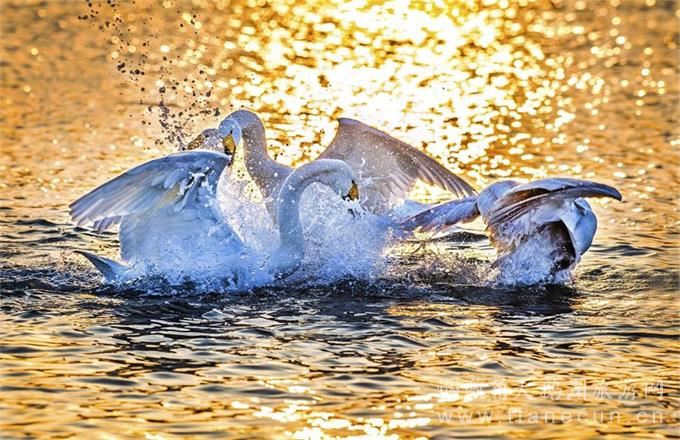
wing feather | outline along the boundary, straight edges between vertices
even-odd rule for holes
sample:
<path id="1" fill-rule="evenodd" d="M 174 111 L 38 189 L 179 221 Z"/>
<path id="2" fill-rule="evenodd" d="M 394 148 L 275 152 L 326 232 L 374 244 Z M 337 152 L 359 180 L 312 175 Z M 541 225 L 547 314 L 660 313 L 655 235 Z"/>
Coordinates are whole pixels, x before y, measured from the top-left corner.
<path id="1" fill-rule="evenodd" d="M 339 159 L 348 163 L 359 176 L 363 203 L 368 209 L 378 213 L 383 213 L 403 202 L 417 180 L 446 189 L 458 197 L 474 196 L 475 192 L 470 185 L 424 153 L 403 142 L 396 139 L 381 131 L 355 120 L 345 118 L 341 118 L 336 136 L 327 148 L 319 157 Z"/>
<path id="2" fill-rule="evenodd" d="M 462 222 L 468 222 L 472 221 L 480 215 L 477 205 L 476 197 L 469 197 L 464 199 L 447 202 L 426 210 L 411 217 L 404 221 L 401 225 L 404 230 L 411 231 L 418 229 L 425 231 L 443 230 Z"/>
<path id="3" fill-rule="evenodd" d="M 119 235 L 121 256 L 126 262 L 133 264 L 140 262 L 159 268 L 168 267 L 198 267 L 199 262 L 212 268 L 221 256 L 233 254 L 243 249 L 243 243 L 224 218 L 217 200 L 217 184 L 225 168 L 230 162 L 230 158 L 220 153 L 209 151 L 194 150 L 177 153 L 147 162 L 124 173 L 90 192 L 71 205 L 71 217 L 77 225 L 91 225 L 99 232 L 121 223 Z"/>
<path id="4" fill-rule="evenodd" d="M 120 222 L 124 216 L 155 208 L 161 202 L 173 203 L 181 210 L 191 198 L 195 197 L 198 188 L 205 181 L 211 190 L 200 194 L 215 194 L 217 183 L 223 171 L 230 162 L 230 158 L 223 154 L 210 151 L 194 150 L 177 153 L 147 162 L 126 172 L 93 190 L 70 205 L 71 218 L 79 226 L 91 225 L 99 231 L 105 230 Z M 201 175 L 205 177 L 195 178 Z"/>
<path id="5" fill-rule="evenodd" d="M 562 178 L 554 178 L 550 179 L 543 179 L 514 187 L 497 201 L 494 209 L 486 220 L 490 226 L 497 225 L 514 220 L 527 213 L 549 203 L 573 200 L 590 197 L 610 197 L 621 201 L 622 197 L 618 190 L 610 186 L 591 181 Z"/>

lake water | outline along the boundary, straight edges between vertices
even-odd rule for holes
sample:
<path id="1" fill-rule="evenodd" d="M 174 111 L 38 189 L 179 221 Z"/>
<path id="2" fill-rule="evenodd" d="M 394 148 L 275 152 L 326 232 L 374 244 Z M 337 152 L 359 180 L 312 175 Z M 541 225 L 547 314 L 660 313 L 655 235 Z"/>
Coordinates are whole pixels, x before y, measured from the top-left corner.
<path id="1" fill-rule="evenodd" d="M 680 225 L 678 217 L 678 5 L 667 0 L 497 0 L 442 2 L 300 1 L 36 1 L 1 0 L 0 47 L 0 435 L 4 438 L 219 438 L 432 437 L 585 438 L 608 435 L 678 438 L 678 273 Z M 116 236 L 73 228 L 66 206 L 88 190 L 137 163 L 175 150 L 180 143 L 240 106 L 255 110 L 264 119 L 271 147 L 281 162 L 298 163 L 316 155 L 333 136 L 337 116 L 361 119 L 423 149 L 479 188 L 500 178 L 581 177 L 617 186 L 625 202 L 594 202 L 600 226 L 594 243 L 567 286 L 496 288 L 483 281 L 494 254 L 488 242 L 449 238 L 430 243 L 406 243 L 385 254 L 385 269 L 369 277 L 313 287 L 265 289 L 240 294 L 198 293 L 183 289 L 117 290 L 103 285 L 94 270 L 72 251 L 80 248 L 115 256 Z M 431 202 L 446 195 L 421 187 L 414 196 Z"/>

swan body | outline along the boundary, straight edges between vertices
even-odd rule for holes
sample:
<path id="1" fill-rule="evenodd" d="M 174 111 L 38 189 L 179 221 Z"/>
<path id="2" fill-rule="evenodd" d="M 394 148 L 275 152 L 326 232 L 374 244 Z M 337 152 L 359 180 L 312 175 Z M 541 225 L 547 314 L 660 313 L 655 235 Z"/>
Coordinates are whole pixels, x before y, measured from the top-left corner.
<path id="1" fill-rule="evenodd" d="M 90 192 L 70 205 L 72 219 L 78 226 L 91 226 L 99 232 L 120 223 L 120 247 L 123 264 L 85 252 L 81 252 L 104 276 L 108 282 L 119 282 L 153 273 L 181 282 L 187 279 L 202 280 L 212 278 L 224 279 L 236 287 L 251 287 L 286 277 L 299 268 L 305 252 L 299 212 L 299 199 L 310 184 L 317 183 L 327 186 L 335 193 L 351 198 L 357 194 L 354 174 L 347 164 L 338 160 L 322 160 L 297 168 L 283 183 L 277 202 L 280 245 L 270 253 L 259 254 L 251 249 L 229 225 L 219 206 L 216 195 L 218 181 L 232 159 L 223 153 L 201 150 L 193 150 L 174 154 L 147 162 L 124 173 Z"/>
<path id="2" fill-rule="evenodd" d="M 475 195 L 473 188 L 462 179 L 425 154 L 385 133 L 360 122 L 346 118 L 340 118 L 338 132 L 328 147 L 317 159 L 339 159 L 345 161 L 353 170 L 362 189 L 361 206 L 376 214 L 387 214 L 404 201 L 409 190 L 413 188 L 417 180 L 441 187 L 460 197 Z M 248 172 L 262 193 L 268 210 L 275 220 L 277 215 L 276 200 L 283 183 L 295 168 L 278 163 L 269 156 L 267 150 L 264 124 L 257 115 L 247 110 L 238 110 L 225 118 L 220 124 L 218 132 L 225 139 L 232 139 L 236 145 L 243 140 L 244 161 Z M 198 146 L 202 143 L 195 141 L 191 143 Z"/>
<path id="3" fill-rule="evenodd" d="M 568 275 L 591 245 L 597 228 L 597 219 L 586 197 L 609 197 L 622 201 L 622 196 L 615 188 L 595 182 L 565 178 L 550 178 L 522 184 L 511 180 L 494 183 L 474 197 L 448 202 L 422 212 L 403 222 L 402 227 L 408 230 L 420 229 L 426 231 L 442 230 L 460 223 L 472 221 L 480 216 L 487 226 L 487 231 L 498 255 L 495 265 L 521 276 L 528 272 L 533 272 L 533 280 L 540 281 L 553 277 L 560 279 L 564 274 Z"/>

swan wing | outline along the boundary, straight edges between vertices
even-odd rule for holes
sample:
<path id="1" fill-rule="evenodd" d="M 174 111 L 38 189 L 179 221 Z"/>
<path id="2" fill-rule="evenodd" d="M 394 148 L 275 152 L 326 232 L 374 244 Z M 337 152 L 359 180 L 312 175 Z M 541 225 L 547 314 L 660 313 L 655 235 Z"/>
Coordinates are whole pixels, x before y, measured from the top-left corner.
<path id="1" fill-rule="evenodd" d="M 459 223 L 472 221 L 479 216 L 476 197 L 469 197 L 464 199 L 447 202 L 424 211 L 411 217 L 402 223 L 401 226 L 404 230 L 411 231 L 418 229 L 425 231 L 442 230 Z"/>
<path id="2" fill-rule="evenodd" d="M 417 180 L 446 189 L 458 197 L 475 195 L 473 188 L 461 178 L 453 174 L 445 167 L 422 152 L 403 142 L 396 139 L 381 131 L 355 120 L 345 118 L 341 118 L 336 136 L 327 148 L 319 157 L 339 159 L 348 163 L 360 179 L 362 204 L 374 212 L 383 213 L 404 201 L 408 192 L 412 189 Z"/>
<path id="3" fill-rule="evenodd" d="M 221 173 L 229 163 L 228 156 L 216 152 L 195 150 L 186 152 L 180 152 L 147 162 L 131 169 L 88 193 L 74 202 L 69 206 L 72 219 L 77 226 L 91 226 L 99 232 L 103 231 L 119 223 L 126 216 L 152 209 L 160 203 L 176 205 L 177 212 L 185 207 L 187 202 L 197 202 L 197 188 L 204 187 L 215 190 Z M 200 196 L 205 197 L 207 192 L 202 191 Z"/>
<path id="4" fill-rule="evenodd" d="M 233 253 L 242 248 L 242 242 L 223 217 L 216 195 L 219 178 L 231 160 L 225 154 L 209 151 L 192 150 L 173 154 L 144 163 L 126 172 L 93 190 L 70 205 L 72 219 L 78 226 L 91 226 L 99 232 L 120 223 L 120 236 L 121 254 L 124 260 L 133 261 L 141 257 L 158 261 L 192 255 L 191 249 L 200 249 L 200 253 Z M 175 249 L 174 255 L 167 255 L 170 249 Z"/>
<path id="5" fill-rule="evenodd" d="M 498 200 L 486 219 L 487 224 L 492 227 L 515 220 L 524 215 L 533 211 L 540 217 L 534 220 L 542 223 L 560 219 L 560 206 L 566 202 L 572 202 L 577 199 L 591 197 L 607 197 L 622 200 L 620 192 L 613 187 L 595 182 L 575 179 L 561 178 L 550 178 L 515 186 Z M 542 207 L 551 207 L 551 209 L 538 209 Z"/>

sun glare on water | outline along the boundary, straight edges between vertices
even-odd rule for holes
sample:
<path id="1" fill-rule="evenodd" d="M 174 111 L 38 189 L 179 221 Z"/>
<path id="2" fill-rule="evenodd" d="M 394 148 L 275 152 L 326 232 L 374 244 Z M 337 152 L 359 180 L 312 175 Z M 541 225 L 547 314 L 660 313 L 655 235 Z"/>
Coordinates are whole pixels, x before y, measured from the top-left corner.
<path id="1" fill-rule="evenodd" d="M 2 3 L 0 181 L 2 224 L 2 257 L 40 272 L 61 271 L 54 282 L 13 275 L 17 289 L 0 321 L 4 338 L 0 355 L 5 429 L 19 436 L 25 427 L 10 420 L 27 419 L 37 436 L 169 439 L 212 433 L 275 438 L 412 438 L 457 435 L 533 438 L 540 428 L 553 437 L 586 438 L 609 434 L 676 435 L 677 409 L 676 361 L 668 354 L 677 349 L 677 297 L 667 289 L 677 270 L 677 174 L 678 121 L 677 4 L 663 0 L 488 0 L 424 1 L 137 0 L 128 1 Z M 232 110 L 245 107 L 264 119 L 271 154 L 284 164 L 299 164 L 317 156 L 334 136 L 339 116 L 362 120 L 422 150 L 479 188 L 501 178 L 580 177 L 620 187 L 625 203 L 595 202 L 600 226 L 595 244 L 584 260 L 579 284 L 523 303 L 481 288 L 468 295 L 464 283 L 490 268 L 455 257 L 447 268 L 433 264 L 445 257 L 428 248 L 418 261 L 396 267 L 401 277 L 392 289 L 427 289 L 427 300 L 340 298 L 276 297 L 275 305 L 256 296 L 223 307 L 144 300 L 64 291 L 58 282 L 71 272 L 77 283 L 83 275 L 63 246 L 116 248 L 115 236 L 74 231 L 67 217 L 69 202 L 139 162 L 174 151 L 206 127 L 214 127 Z M 422 185 L 412 195 L 419 201 L 435 201 L 449 196 Z M 481 254 L 489 249 L 460 244 L 464 252 Z M 418 263 L 428 282 L 409 272 Z M 22 308 L 38 298 L 48 298 L 29 311 Z M 150 309 L 140 313 L 136 300 Z M 0 282 L 6 268 L 0 260 Z"/>

